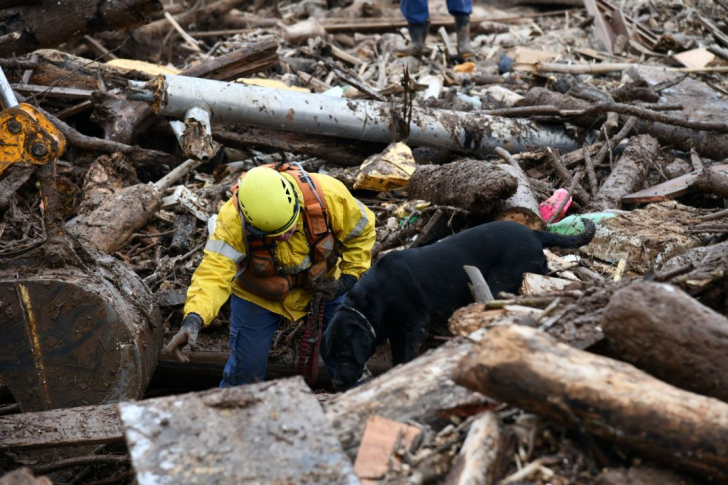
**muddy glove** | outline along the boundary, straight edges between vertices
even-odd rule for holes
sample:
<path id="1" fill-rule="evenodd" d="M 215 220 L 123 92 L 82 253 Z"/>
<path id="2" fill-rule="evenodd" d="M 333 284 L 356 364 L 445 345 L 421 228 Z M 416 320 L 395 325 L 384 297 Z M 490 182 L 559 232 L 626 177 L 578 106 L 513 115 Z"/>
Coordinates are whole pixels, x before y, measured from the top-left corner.
<path id="1" fill-rule="evenodd" d="M 163 351 L 166 353 L 173 353 L 177 361 L 181 363 L 188 363 L 190 359 L 181 352 L 181 348 L 188 344 L 193 351 L 197 346 L 197 340 L 198 334 L 203 324 L 202 318 L 197 313 L 189 313 L 184 319 L 180 329 Z"/>
<path id="2" fill-rule="evenodd" d="M 358 280 L 354 275 L 342 274 L 338 280 L 327 279 L 313 285 L 313 290 L 317 293 L 321 293 L 324 300 L 333 300 L 348 292 L 355 284 Z"/>

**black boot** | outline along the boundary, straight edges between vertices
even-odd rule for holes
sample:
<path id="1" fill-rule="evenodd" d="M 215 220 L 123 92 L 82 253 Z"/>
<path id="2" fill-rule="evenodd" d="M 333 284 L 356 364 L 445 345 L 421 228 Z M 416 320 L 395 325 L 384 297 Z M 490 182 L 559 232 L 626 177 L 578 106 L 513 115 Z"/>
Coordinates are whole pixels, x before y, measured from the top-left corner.
<path id="1" fill-rule="evenodd" d="M 470 45 L 470 20 L 469 15 L 460 15 L 454 16 L 457 38 L 457 52 L 459 57 L 464 60 L 472 58 L 475 54 Z"/>
<path id="2" fill-rule="evenodd" d="M 424 50 L 425 42 L 429 29 L 429 22 L 423 25 L 415 25 L 409 24 L 408 28 L 411 39 L 410 44 L 405 48 L 397 52 L 397 57 L 404 57 L 409 56 L 420 57 Z"/>

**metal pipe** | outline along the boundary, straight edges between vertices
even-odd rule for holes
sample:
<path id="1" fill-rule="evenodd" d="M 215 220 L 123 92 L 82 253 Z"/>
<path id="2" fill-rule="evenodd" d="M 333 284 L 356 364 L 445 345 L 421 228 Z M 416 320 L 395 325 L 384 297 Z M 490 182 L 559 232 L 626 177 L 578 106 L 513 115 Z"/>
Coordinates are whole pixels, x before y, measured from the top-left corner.
<path id="1" fill-rule="evenodd" d="M 179 76 L 164 76 L 148 84 L 138 81 L 129 81 L 128 99 L 149 101 L 154 98 L 153 105 L 162 115 L 183 118 L 191 106 L 206 106 L 213 121 L 228 123 L 240 123 L 291 131 L 386 143 L 392 142 L 392 109 L 388 103 L 373 101 L 354 100 L 321 95 L 263 88 L 255 86 Z M 504 118 L 481 114 L 422 108 L 413 108 L 408 144 L 412 146 L 427 146 L 480 154 L 492 153 L 496 147 L 502 147 L 511 152 L 521 152 L 534 145 L 554 147 L 565 153 L 579 148 L 578 143 L 560 128 L 556 129 L 529 120 Z"/>
<path id="2" fill-rule="evenodd" d="M 13 108 L 18 106 L 18 102 L 14 93 L 1 67 L 0 70 L 0 101 L 5 109 Z"/>

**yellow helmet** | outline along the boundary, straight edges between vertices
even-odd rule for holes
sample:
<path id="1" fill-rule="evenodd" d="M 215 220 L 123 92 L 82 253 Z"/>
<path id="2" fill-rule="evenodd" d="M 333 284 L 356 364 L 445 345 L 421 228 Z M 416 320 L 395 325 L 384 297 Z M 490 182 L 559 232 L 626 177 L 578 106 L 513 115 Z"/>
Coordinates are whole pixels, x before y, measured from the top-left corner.
<path id="1" fill-rule="evenodd" d="M 239 182 L 238 191 L 238 200 L 239 208 L 253 233 L 260 236 L 264 235 L 272 237 L 280 235 L 288 231 L 296 223 L 300 210 L 297 193 L 292 183 L 276 170 L 266 167 L 255 167 L 247 172 Z"/>

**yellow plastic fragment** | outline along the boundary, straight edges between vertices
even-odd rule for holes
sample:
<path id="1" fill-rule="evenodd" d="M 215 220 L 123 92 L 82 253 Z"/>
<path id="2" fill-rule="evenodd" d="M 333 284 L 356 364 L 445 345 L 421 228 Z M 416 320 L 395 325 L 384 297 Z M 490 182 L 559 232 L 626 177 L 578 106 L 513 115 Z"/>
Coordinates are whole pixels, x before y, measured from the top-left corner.
<path id="1" fill-rule="evenodd" d="M 430 206 L 431 204 L 430 202 L 423 200 L 416 200 L 412 201 L 408 201 L 401 204 L 394 210 L 393 215 L 399 219 L 403 219 L 411 214 L 414 210 L 421 211 Z"/>
<path id="2" fill-rule="evenodd" d="M 406 144 L 399 142 L 388 146 L 382 153 L 373 155 L 365 160 L 362 164 L 354 186 L 355 189 L 359 189 L 379 191 L 386 191 L 406 187 L 411 176 L 416 171 L 416 164 L 411 150 Z"/>
<path id="3" fill-rule="evenodd" d="M 460 73 L 472 73 L 476 65 L 474 62 L 464 62 L 466 63 L 459 64 L 454 67 L 454 71 Z"/>
<path id="4" fill-rule="evenodd" d="M 155 76 L 160 74 L 167 75 L 178 75 L 181 71 L 173 67 L 166 66 L 162 66 L 142 61 L 130 59 L 123 59 L 114 59 L 107 62 L 106 64 L 114 67 L 139 71 Z"/>

